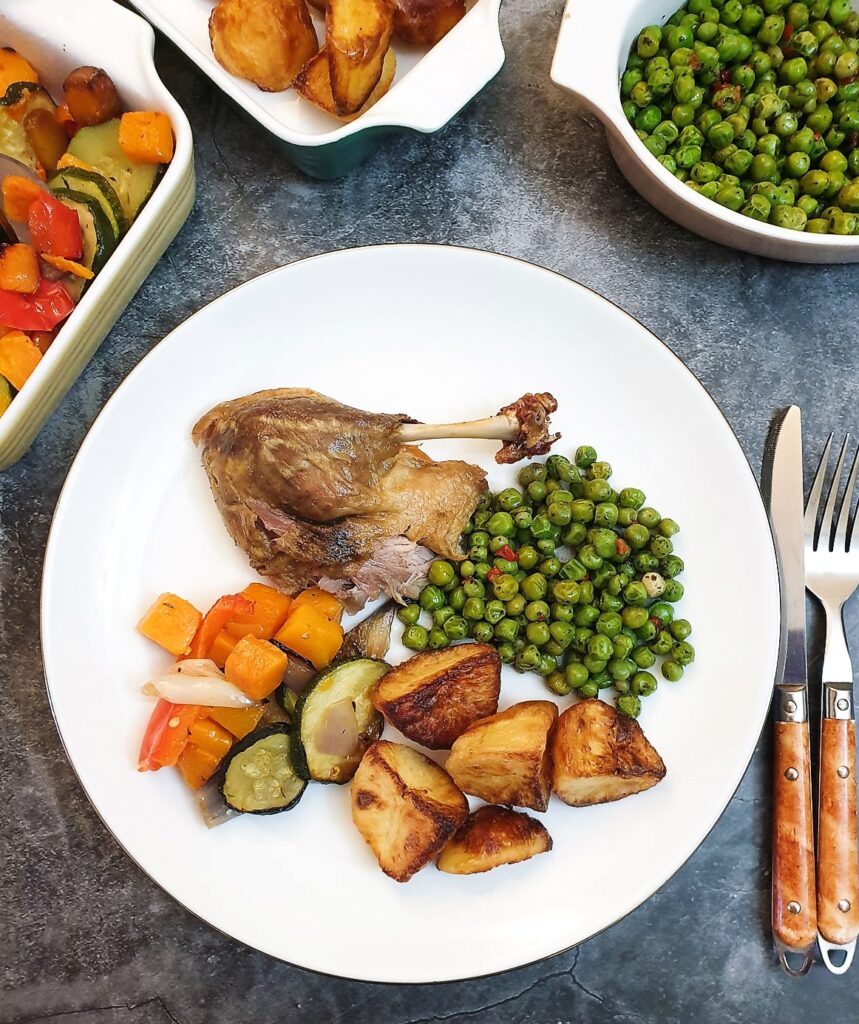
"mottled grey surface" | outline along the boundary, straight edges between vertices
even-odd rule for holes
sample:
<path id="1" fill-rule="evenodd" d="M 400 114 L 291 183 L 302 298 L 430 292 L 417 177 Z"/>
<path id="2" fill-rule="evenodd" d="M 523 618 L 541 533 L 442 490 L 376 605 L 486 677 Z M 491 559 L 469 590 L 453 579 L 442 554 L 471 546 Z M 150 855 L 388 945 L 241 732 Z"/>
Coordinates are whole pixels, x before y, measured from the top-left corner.
<path id="1" fill-rule="evenodd" d="M 745 781 L 714 832 L 677 876 L 631 917 L 573 952 L 491 979 L 432 987 L 384 987 L 318 977 L 271 960 L 220 935 L 176 905 L 121 853 L 85 799 L 60 747 L 47 705 L 41 673 L 38 618 L 39 581 L 47 529 L 68 466 L 101 406 L 143 354 L 200 305 L 267 269 L 325 250 L 386 241 L 449 242 L 497 250 L 548 266 L 597 290 L 644 322 L 685 360 L 719 402 L 757 468 L 771 411 L 793 400 L 803 403 L 810 451 L 834 428 L 858 427 L 857 268 L 815 268 L 769 262 L 702 242 L 662 218 L 631 192 L 611 162 L 602 133 L 547 79 L 561 8 L 560 0 L 508 0 L 501 20 L 508 64 L 483 94 L 437 137 L 398 139 L 345 182 L 317 183 L 296 175 L 257 128 L 241 119 L 191 63 L 162 40 L 156 58 L 163 78 L 190 115 L 195 134 L 199 198 L 189 221 L 21 464 L 0 475 L 0 813 L 4 849 L 0 858 L 0 1022 L 72 1020 L 85 1024 L 141 1024 L 267 1021 L 398 1024 L 438 1021 L 681 1024 L 688 1022 L 848 1022 L 859 1018 L 859 966 L 845 979 L 832 978 L 818 965 L 807 979 L 792 982 L 774 964 L 769 942 L 768 743 L 763 741 Z M 665 444 L 671 434 L 654 423 L 653 444 Z M 847 617 L 854 636 L 859 625 L 859 605 Z M 815 618 L 815 661 L 819 667 L 819 620 Z M 731 642 L 728 606 L 724 639 Z"/>

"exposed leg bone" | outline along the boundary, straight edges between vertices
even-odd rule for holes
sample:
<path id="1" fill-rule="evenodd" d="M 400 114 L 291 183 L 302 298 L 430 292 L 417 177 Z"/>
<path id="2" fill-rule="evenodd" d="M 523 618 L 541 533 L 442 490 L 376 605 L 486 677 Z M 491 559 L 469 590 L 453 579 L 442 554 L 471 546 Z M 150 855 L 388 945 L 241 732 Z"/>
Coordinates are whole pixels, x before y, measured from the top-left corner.
<path id="1" fill-rule="evenodd" d="M 559 437 L 559 433 L 549 434 L 549 415 L 557 409 L 557 402 L 550 393 L 528 394 L 500 410 L 496 416 L 479 420 L 448 424 L 427 424 L 415 423 L 403 424 L 398 430 L 398 439 L 405 443 L 410 443 L 433 439 L 452 439 L 463 438 L 496 439 L 504 442 L 495 457 L 498 463 L 510 463 L 545 453 Z"/>

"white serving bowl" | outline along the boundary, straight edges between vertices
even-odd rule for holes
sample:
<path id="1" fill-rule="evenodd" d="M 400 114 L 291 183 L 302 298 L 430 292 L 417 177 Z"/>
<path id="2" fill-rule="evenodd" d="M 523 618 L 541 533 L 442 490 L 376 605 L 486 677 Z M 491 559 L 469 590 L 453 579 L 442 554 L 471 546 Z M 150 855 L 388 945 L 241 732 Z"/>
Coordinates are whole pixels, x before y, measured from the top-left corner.
<path id="1" fill-rule="evenodd" d="M 395 40 L 392 46 L 397 59 L 397 72 L 389 92 L 367 111 L 351 122 L 344 122 L 312 105 L 292 89 L 268 93 L 226 71 L 213 57 L 207 25 L 213 4 L 210 0 L 130 0 L 136 8 L 179 47 L 240 109 L 272 134 L 289 159 L 303 172 L 318 179 L 334 179 L 350 172 L 373 152 L 386 135 L 412 132 L 428 134 L 440 129 L 496 75 L 505 60 L 498 22 L 501 0 L 475 0 L 462 20 L 432 48 L 408 46 Z M 311 6 L 311 13 L 320 43 L 324 37 L 324 17 Z"/>
<path id="2" fill-rule="evenodd" d="M 170 115 L 175 138 L 175 155 L 145 207 L 59 331 L 53 343 L 0 420 L 0 470 L 21 457 L 183 224 L 193 205 L 195 186 L 191 130 L 184 112 L 159 79 L 153 62 L 154 32 L 144 20 L 110 0 L 75 0 L 73 16 L 65 0 L 4 0 L 0 9 L 0 45 L 15 47 L 30 61 L 53 96 L 59 96 L 64 75 L 81 64 L 101 66 L 111 75 L 128 109 L 157 109 Z"/>
<path id="3" fill-rule="evenodd" d="M 792 231 L 755 221 L 701 196 L 676 179 L 643 146 L 622 111 L 619 82 L 633 40 L 645 25 L 664 23 L 681 5 L 681 0 L 567 0 L 551 70 L 552 81 L 575 95 L 598 116 L 605 126 L 610 150 L 625 178 L 650 204 L 687 229 L 727 246 L 768 257 L 806 263 L 843 263 L 859 261 L 859 236 L 835 236 Z"/>

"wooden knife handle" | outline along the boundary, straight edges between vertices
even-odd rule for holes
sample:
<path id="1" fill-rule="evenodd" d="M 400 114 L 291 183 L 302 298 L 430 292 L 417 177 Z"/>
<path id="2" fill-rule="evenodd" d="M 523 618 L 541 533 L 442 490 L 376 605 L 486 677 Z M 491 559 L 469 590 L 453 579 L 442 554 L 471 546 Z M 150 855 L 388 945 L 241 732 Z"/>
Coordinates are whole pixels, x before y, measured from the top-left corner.
<path id="1" fill-rule="evenodd" d="M 818 831 L 818 882 L 817 909 L 819 930 L 824 939 L 834 944 L 845 946 L 859 935 L 859 839 L 857 833 L 856 761 L 854 720 L 824 718 L 821 723 L 821 742 Z"/>
<path id="2" fill-rule="evenodd" d="M 808 721 L 792 722 L 775 721 L 775 754 L 772 889 L 772 928 L 777 941 L 789 950 L 804 954 L 812 949 L 817 937 L 813 829 L 810 765 L 809 730 Z"/>

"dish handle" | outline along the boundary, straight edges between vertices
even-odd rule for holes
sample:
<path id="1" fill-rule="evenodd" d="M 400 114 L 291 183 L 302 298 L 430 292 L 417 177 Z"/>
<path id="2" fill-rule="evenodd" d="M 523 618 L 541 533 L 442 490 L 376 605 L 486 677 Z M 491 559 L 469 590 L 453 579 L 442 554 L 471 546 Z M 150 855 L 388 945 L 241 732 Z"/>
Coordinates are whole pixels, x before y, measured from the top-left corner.
<path id="1" fill-rule="evenodd" d="M 560 27 L 550 74 L 552 82 L 574 95 L 602 119 L 606 120 L 607 111 L 615 106 L 620 114 L 619 79 L 606 66 L 606 47 L 594 45 L 594 39 L 603 35 L 607 18 L 606 8 L 613 5 L 614 0 L 567 0 Z"/>

